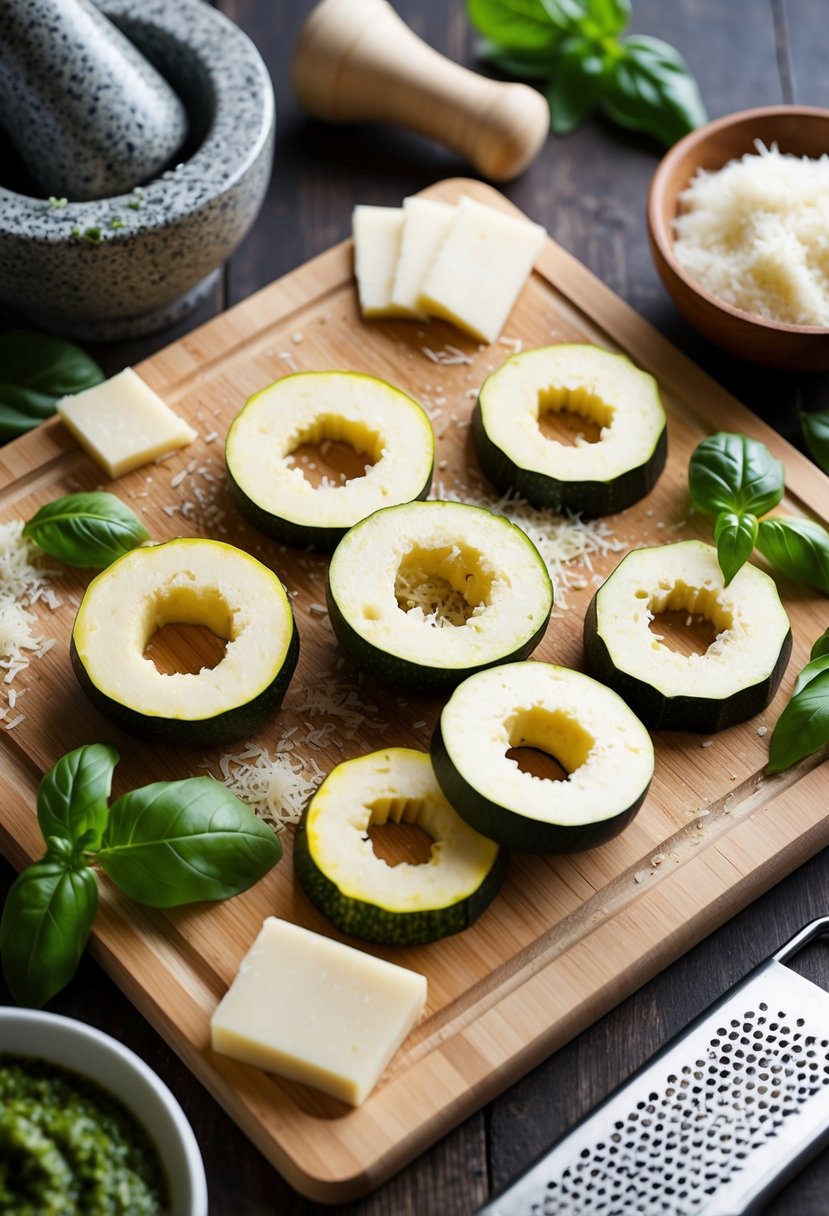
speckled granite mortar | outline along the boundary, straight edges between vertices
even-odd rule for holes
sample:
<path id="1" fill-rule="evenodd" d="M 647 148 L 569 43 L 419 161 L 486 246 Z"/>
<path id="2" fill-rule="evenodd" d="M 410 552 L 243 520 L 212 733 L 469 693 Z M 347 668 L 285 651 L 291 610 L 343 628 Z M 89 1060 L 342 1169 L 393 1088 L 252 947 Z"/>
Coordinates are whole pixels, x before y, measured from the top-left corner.
<path id="1" fill-rule="evenodd" d="M 135 46 L 88 0 L 0 0 L 0 120 L 23 161 L 46 195 L 65 196 L 79 200 L 98 199 L 127 191 L 164 171 L 184 144 L 187 133 L 187 115 L 181 100 Z"/>
<path id="2" fill-rule="evenodd" d="M 119 340 L 152 332 L 178 319 L 198 303 L 213 282 L 216 268 L 227 258 L 251 226 L 265 194 L 272 161 L 274 130 L 273 90 L 267 70 L 251 41 L 219 12 L 200 0 L 98 0 L 98 5 L 156 66 L 179 94 L 188 113 L 190 136 L 180 163 L 136 192 L 91 202 L 72 202 L 56 208 L 48 201 L 0 188 L 0 301 L 42 327 L 87 340 Z"/>

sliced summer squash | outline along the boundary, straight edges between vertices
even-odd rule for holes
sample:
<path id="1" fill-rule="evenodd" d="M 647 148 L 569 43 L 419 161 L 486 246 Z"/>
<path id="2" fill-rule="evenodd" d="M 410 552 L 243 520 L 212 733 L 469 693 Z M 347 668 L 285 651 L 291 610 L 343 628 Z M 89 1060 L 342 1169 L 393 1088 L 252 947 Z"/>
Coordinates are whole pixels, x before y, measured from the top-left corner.
<path id="1" fill-rule="evenodd" d="M 347 761 L 334 768 L 310 800 L 295 836 L 295 867 L 300 883 L 313 903 L 344 933 L 385 944 L 409 944 L 429 942 L 467 928 L 489 904 L 500 886 L 506 867 L 506 853 L 467 825 L 447 801 L 437 784 L 428 754 L 405 748 L 389 748 Z M 434 840 L 429 858 L 424 864 L 401 863 L 391 866 L 375 854 L 367 828 L 389 822 L 417 824 Z"/>
<path id="2" fill-rule="evenodd" d="M 725 588 L 715 548 L 695 539 L 664 546 L 636 549 L 626 556 L 595 594 L 585 618 L 584 639 L 587 670 L 616 690 L 650 728 L 712 732 L 742 721 L 762 711 L 771 701 L 785 670 L 792 647 L 791 627 L 772 578 L 747 563 Z M 674 610 L 703 615 L 719 632 L 705 653 L 685 655 L 669 647 L 649 627 L 655 615 Z"/>
<path id="3" fill-rule="evenodd" d="M 130 551 L 92 580 L 80 604 L 73 629 L 71 648 L 72 664 L 82 688 L 101 712 L 124 729 L 141 736 L 176 744 L 216 743 L 242 737 L 257 730 L 282 702 L 298 657 L 299 641 L 288 598 L 278 577 L 250 555 L 224 542 L 186 538 Z M 156 630 L 173 623 L 205 626 L 227 642 L 224 656 L 214 668 L 203 667 L 199 673 L 162 674 L 144 652 Z"/>
<path id="4" fill-rule="evenodd" d="M 526 534 L 504 518 L 479 507 L 453 502 L 416 502 L 379 511 L 350 530 L 333 553 L 328 572 L 328 615 L 339 643 L 356 665 L 385 683 L 434 689 L 453 685 L 477 669 L 529 655 L 543 636 L 553 604 L 553 587 L 544 562 Z"/>
<path id="5" fill-rule="evenodd" d="M 225 454 L 230 483 L 241 511 L 256 528 L 290 544 L 330 550 L 351 526 L 379 508 L 425 497 L 430 488 L 434 456 L 434 434 L 427 415 L 417 402 L 402 391 L 377 378 L 353 372 L 329 371 L 299 373 L 284 377 L 252 396 L 228 430 Z M 367 459 L 366 473 L 338 485 L 313 486 L 290 456 L 302 444 L 320 445 L 328 441 L 344 441 Z"/>
<path id="6" fill-rule="evenodd" d="M 615 513 L 645 496 L 652 488 L 664 467 L 667 451 L 666 419 L 654 377 L 640 370 L 626 357 L 586 344 L 567 344 L 534 349 L 512 355 L 483 382 L 473 417 L 473 434 L 480 463 L 490 480 L 502 490 L 513 489 L 534 505 L 591 516 Z M 543 415 L 564 410 L 580 415 L 600 428 L 600 438 L 594 444 L 579 438 L 573 445 L 545 436 L 538 424 Z"/>
<path id="7" fill-rule="evenodd" d="M 654 771 L 654 751 L 648 731 L 618 695 L 581 672 L 533 661 L 500 666 L 473 675 L 457 687 L 444 708 L 432 740 L 431 755 L 436 777 L 448 800 L 474 829 L 510 848 L 535 853 L 565 853 L 591 848 L 616 835 L 627 825 L 643 801 Z M 513 748 L 533 748 L 553 756 L 569 775 L 563 781 L 540 777 L 523 770 L 507 752 Z"/>

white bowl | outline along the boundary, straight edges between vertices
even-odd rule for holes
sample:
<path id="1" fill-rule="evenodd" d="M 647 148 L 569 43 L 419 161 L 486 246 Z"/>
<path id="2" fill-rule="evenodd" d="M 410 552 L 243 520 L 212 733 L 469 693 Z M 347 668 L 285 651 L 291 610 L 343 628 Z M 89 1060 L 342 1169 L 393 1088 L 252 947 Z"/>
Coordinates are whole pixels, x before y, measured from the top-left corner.
<path id="1" fill-rule="evenodd" d="M 178 1102 L 164 1083 L 136 1054 L 108 1035 L 79 1021 L 59 1015 L 3 1006 L 0 1010 L 0 1052 L 43 1059 L 89 1078 L 121 1100 L 152 1137 L 165 1168 L 169 1184 L 171 1200 L 170 1216 L 208 1216 L 207 1184 L 201 1155 L 193 1132 Z"/>

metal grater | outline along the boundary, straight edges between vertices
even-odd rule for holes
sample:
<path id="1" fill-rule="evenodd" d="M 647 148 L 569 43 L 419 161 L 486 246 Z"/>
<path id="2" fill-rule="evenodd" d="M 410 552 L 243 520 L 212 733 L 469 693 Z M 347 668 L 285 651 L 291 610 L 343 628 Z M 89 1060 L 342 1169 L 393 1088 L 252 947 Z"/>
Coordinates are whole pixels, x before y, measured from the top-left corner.
<path id="1" fill-rule="evenodd" d="M 829 916 L 815 920 L 695 1021 L 503 1193 L 480 1210 L 477 1216 L 740 1216 L 755 1210 L 829 1140 L 829 994 L 783 965 L 809 941 L 829 932 Z"/>

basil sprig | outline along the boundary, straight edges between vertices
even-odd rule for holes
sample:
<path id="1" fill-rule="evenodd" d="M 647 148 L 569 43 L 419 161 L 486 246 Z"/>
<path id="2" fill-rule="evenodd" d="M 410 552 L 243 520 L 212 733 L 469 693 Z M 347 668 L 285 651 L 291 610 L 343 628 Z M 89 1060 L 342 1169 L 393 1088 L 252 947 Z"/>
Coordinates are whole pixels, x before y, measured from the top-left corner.
<path id="1" fill-rule="evenodd" d="M 57 400 L 63 396 L 77 393 L 102 381 L 105 377 L 99 365 L 74 343 L 28 330 L 10 330 L 0 334 L 0 444 L 33 428 L 54 413 Z"/>
<path id="2" fill-rule="evenodd" d="M 71 494 L 44 505 L 24 526 L 23 533 L 47 553 L 70 565 L 81 567 L 106 568 L 116 559 L 149 539 L 149 534 L 137 516 L 114 494 L 96 491 Z"/>
<path id="3" fill-rule="evenodd" d="M 689 465 L 689 486 L 693 504 L 698 510 L 715 515 L 714 538 L 725 585 L 729 584 L 756 546 L 776 569 L 795 581 L 806 583 L 829 595 L 829 531 L 813 520 L 775 516 L 765 519 L 758 518 L 779 504 L 784 494 L 784 467 L 762 443 L 742 434 L 718 433 L 701 442 L 692 455 Z"/>
<path id="4" fill-rule="evenodd" d="M 621 36 L 631 21 L 631 0 L 467 0 L 468 18 L 485 39 L 478 49 L 478 56 L 511 77 L 548 80 L 546 94 L 550 107 L 552 131 L 560 135 L 569 133 L 597 109 L 621 126 L 650 134 L 667 146 L 708 119 L 696 83 L 680 54 L 666 42 L 644 35 Z"/>
<path id="5" fill-rule="evenodd" d="M 223 785 L 207 777 L 155 783 L 124 795 L 107 808 L 113 771 L 119 757 L 112 747 L 95 743 L 66 754 L 40 782 L 37 804 L 38 820 L 46 842 L 46 856 L 21 872 L 9 891 L 0 922 L 0 953 L 6 982 L 16 1002 L 40 1008 L 73 978 L 97 911 L 98 889 L 94 866 L 97 862 L 128 897 L 153 907 L 170 907 L 197 901 L 225 899 L 241 892 L 260 879 L 281 857 L 281 844 L 272 831 Z"/>
<path id="6" fill-rule="evenodd" d="M 768 772 L 781 772 L 829 743 L 829 629 L 813 645 L 809 662 L 799 674 L 790 700 L 778 719 L 771 739 Z"/>

